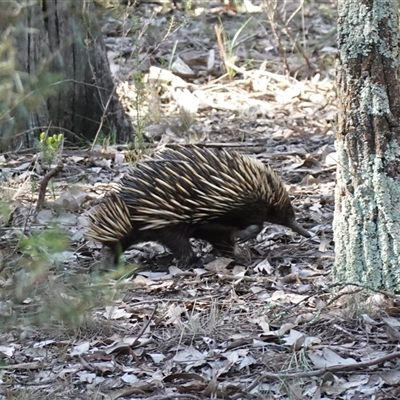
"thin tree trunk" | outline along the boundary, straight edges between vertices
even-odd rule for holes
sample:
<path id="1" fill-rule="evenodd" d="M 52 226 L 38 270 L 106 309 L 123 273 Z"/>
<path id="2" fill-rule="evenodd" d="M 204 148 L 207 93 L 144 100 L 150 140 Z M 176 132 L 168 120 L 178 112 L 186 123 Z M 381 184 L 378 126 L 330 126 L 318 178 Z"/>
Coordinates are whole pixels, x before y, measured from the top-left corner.
<path id="1" fill-rule="evenodd" d="M 91 0 L 74 1 L 70 0 L 42 0 L 30 3 L 24 11 L 24 22 L 20 24 L 20 29 L 10 34 L 18 51 L 19 69 L 33 77 L 37 76 L 40 82 L 36 84 L 34 92 L 29 94 L 35 103 L 25 107 L 25 116 L 21 119 L 21 113 L 12 115 L 14 124 L 11 132 L 14 137 L 22 132 L 27 132 L 24 145 L 31 146 L 39 133 L 50 127 L 50 133 L 63 133 L 70 143 L 90 143 L 100 128 L 103 136 L 110 136 L 121 142 L 133 139 L 132 126 L 117 97 L 107 58 L 104 44 Z"/>
<path id="2" fill-rule="evenodd" d="M 336 258 L 333 272 L 334 280 L 342 282 L 360 282 L 373 288 L 400 289 L 400 173 L 399 154 L 400 89 L 398 80 L 399 36 L 398 5 L 397 0 L 338 0 L 338 33 L 339 57 L 337 72 L 339 108 L 336 142 L 338 161 L 334 231 Z"/>

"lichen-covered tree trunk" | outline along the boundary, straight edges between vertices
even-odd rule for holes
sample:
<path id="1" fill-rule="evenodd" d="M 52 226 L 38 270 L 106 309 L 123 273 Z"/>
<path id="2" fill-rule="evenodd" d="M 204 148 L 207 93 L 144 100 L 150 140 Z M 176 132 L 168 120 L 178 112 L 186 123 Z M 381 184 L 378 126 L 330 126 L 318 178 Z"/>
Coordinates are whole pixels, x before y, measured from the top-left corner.
<path id="1" fill-rule="evenodd" d="M 374 288 L 400 289 L 400 90 L 398 73 L 399 51 L 398 0 L 338 0 L 338 34 L 339 56 L 337 77 L 339 108 L 336 141 L 338 160 L 334 233 L 336 257 L 333 273 L 335 281 L 361 283 Z"/>
<path id="2" fill-rule="evenodd" d="M 110 135 L 120 141 L 130 140 L 133 135 L 132 126 L 117 97 L 106 54 L 104 42 L 102 38 L 92 0 L 35 0 L 23 4 L 20 18 L 16 29 L 11 25 L 16 22 L 11 20 L 9 28 L 6 21 L 2 23 L 2 32 L 8 32 L 14 46 L 17 50 L 18 70 L 38 79 L 35 87 L 21 102 L 24 112 L 11 114 L 13 125 L 11 131 L 12 137 L 22 137 L 21 133 L 27 133 L 24 145 L 32 145 L 34 138 L 48 127 L 51 133 L 63 133 L 70 143 L 90 143 L 100 128 L 103 135 Z M 30 98 L 30 102 L 25 101 Z"/>

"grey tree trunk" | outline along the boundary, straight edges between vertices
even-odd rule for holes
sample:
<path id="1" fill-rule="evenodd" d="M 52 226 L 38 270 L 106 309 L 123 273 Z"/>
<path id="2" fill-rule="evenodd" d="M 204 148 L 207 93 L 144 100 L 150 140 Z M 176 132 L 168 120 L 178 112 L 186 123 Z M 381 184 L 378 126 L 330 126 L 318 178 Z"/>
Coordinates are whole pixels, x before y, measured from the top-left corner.
<path id="1" fill-rule="evenodd" d="M 131 140 L 133 136 L 132 126 L 117 97 L 107 58 L 103 41 L 92 1 L 88 0 L 75 1 L 71 0 L 41 0 L 27 3 L 21 13 L 23 18 L 18 20 L 18 30 L 4 25 L 8 22 L 2 20 L 1 27 L 3 32 L 9 32 L 9 38 L 17 50 L 18 69 L 38 79 L 33 89 L 10 114 L 6 124 L 0 127 L 1 135 L 13 138 L 23 139 L 22 146 L 32 146 L 39 133 L 50 127 L 50 133 L 63 133 L 70 143 L 91 143 L 100 127 L 102 135 L 112 136 L 119 141 Z M 26 103 L 27 97 L 33 101 Z"/>
<path id="2" fill-rule="evenodd" d="M 400 136 L 400 90 L 398 75 L 399 51 L 398 0 L 338 0 L 338 34 L 339 56 L 337 75 L 339 108 L 336 144 L 338 159 L 334 235 L 336 254 L 333 276 L 336 281 L 361 283 L 374 288 L 400 289 Z"/>

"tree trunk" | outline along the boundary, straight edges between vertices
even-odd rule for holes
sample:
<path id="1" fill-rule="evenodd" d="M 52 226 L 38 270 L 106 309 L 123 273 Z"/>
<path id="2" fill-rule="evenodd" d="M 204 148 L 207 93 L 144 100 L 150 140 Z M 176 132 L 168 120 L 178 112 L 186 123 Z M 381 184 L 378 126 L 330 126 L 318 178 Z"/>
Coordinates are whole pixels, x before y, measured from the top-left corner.
<path id="1" fill-rule="evenodd" d="M 334 231 L 336 257 L 333 273 L 335 281 L 361 283 L 373 288 L 400 289 L 400 175 L 399 153 L 400 90 L 398 78 L 399 38 L 398 4 L 396 0 L 338 0 L 338 35 L 339 55 L 337 79 L 339 107 L 336 143 L 338 161 Z"/>
<path id="2" fill-rule="evenodd" d="M 28 73 L 30 77 L 37 77 L 36 89 L 29 94 L 34 104 L 24 105 L 25 116 L 21 119 L 21 112 L 11 113 L 12 129 L 7 125 L 8 135 L 22 137 L 21 132 L 27 133 L 23 145 L 30 146 L 34 144 L 34 138 L 48 127 L 50 133 L 63 133 L 70 143 L 91 143 L 99 129 L 104 136 L 110 136 L 119 141 L 131 140 L 133 136 L 132 126 L 117 97 L 107 58 L 104 44 L 91 0 L 74 1 L 70 0 L 42 0 L 29 3 L 24 12 L 25 18 L 19 30 L 9 33 L 17 50 L 18 68 Z"/>

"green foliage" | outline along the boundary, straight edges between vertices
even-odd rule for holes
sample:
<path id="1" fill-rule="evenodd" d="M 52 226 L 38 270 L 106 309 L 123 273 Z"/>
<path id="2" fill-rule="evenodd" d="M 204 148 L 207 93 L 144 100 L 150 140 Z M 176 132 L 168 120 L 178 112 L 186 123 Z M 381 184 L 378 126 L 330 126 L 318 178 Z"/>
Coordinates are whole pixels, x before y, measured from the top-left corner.
<path id="1" fill-rule="evenodd" d="M 184 0 L 184 12 L 187 13 L 191 11 L 195 10 L 195 5 L 193 1 L 194 0 Z"/>
<path id="2" fill-rule="evenodd" d="M 59 259 L 58 254 L 66 250 L 68 246 L 69 240 L 67 234 L 54 227 L 50 227 L 50 228 L 40 232 L 34 233 L 29 237 L 21 234 L 20 235 L 19 249 L 22 253 L 26 261 L 29 261 L 29 265 L 40 265 L 38 266 L 52 265 Z"/>
<path id="3" fill-rule="evenodd" d="M 173 48 L 171 53 L 170 60 L 168 64 L 168 70 L 171 71 L 172 71 L 173 60 L 174 60 L 178 44 L 179 44 L 179 41 L 177 40 L 175 40 Z"/>
<path id="4" fill-rule="evenodd" d="M 133 100 L 133 103 L 135 111 L 135 119 L 134 123 L 135 137 L 134 148 L 135 152 L 139 155 L 142 153 L 144 144 L 144 132 L 147 125 L 149 114 L 149 109 L 145 105 L 148 98 L 149 93 L 147 85 L 144 81 L 144 76 L 142 72 L 136 71 L 132 77 L 134 83 L 135 89 L 135 96 Z"/>
<path id="5" fill-rule="evenodd" d="M 51 329 L 55 326 L 74 327 L 78 326 L 84 322 L 88 312 L 94 307 L 105 302 L 109 301 L 115 297 L 115 288 L 108 285 L 108 279 L 101 273 L 87 274 L 76 274 L 64 268 L 71 254 L 68 250 L 69 244 L 68 234 L 53 225 L 42 231 L 35 232 L 28 236 L 21 232 L 15 232 L 19 240 L 17 249 L 20 256 L 19 260 L 0 270 L 0 277 L 5 281 L 11 281 L 12 285 L 5 286 L 0 295 L 0 309 L 5 304 L 20 304 L 17 308 L 9 310 L 8 314 L 4 312 L 0 312 L 0 325 L 4 329 L 10 329 L 14 326 L 29 326 L 34 325 Z"/>
<path id="6" fill-rule="evenodd" d="M 0 202 L 0 220 L 2 223 L 2 225 L 8 225 L 11 215 L 11 210 L 9 204 L 8 205 L 5 201 L 1 201 Z M 5 197 L 2 192 L 0 192 L 2 196 L 3 200 L 4 200 L 4 196 Z"/>
<path id="7" fill-rule="evenodd" d="M 56 134 L 57 135 L 48 136 L 46 132 L 41 132 L 39 139 L 39 147 L 43 161 L 49 166 L 54 162 L 57 153 L 61 146 L 63 142 L 64 137 L 62 133 Z"/>
<path id="8" fill-rule="evenodd" d="M 220 31 L 222 34 L 223 38 L 223 49 L 220 49 L 223 56 L 223 60 L 225 67 L 227 73 L 230 80 L 234 78 L 236 74 L 236 71 L 234 67 L 236 62 L 236 56 L 234 51 L 238 43 L 238 40 L 241 34 L 247 25 L 252 19 L 252 16 L 244 22 L 236 32 L 232 38 L 229 37 L 226 32 L 220 18 L 219 23 Z"/>
<path id="9" fill-rule="evenodd" d="M 95 139 L 95 144 L 101 145 L 102 149 L 106 149 L 111 145 L 115 145 L 117 142 L 117 132 L 115 128 L 111 127 L 108 132 L 107 134 L 103 133 L 100 133 Z"/>

